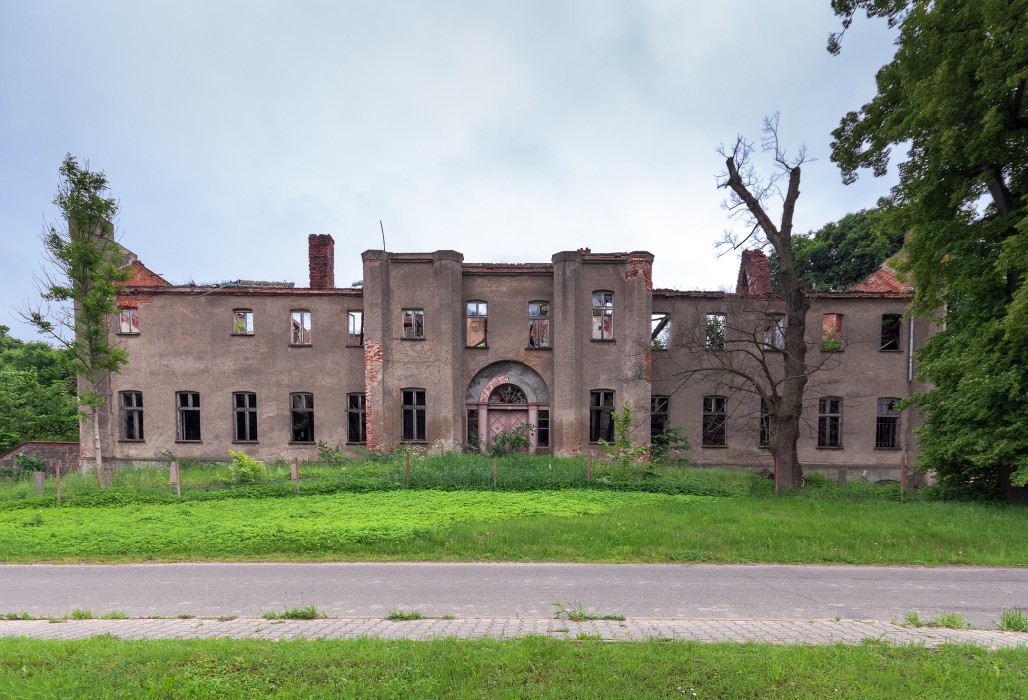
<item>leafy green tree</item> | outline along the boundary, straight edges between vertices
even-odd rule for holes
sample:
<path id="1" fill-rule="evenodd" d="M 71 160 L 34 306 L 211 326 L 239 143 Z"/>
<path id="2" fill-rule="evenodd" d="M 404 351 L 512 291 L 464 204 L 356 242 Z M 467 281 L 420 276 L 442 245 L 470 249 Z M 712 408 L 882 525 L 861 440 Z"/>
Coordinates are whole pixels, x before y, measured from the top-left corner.
<path id="1" fill-rule="evenodd" d="M 125 254 L 114 240 L 112 221 L 118 210 L 116 201 L 106 195 L 109 189 L 105 174 L 80 166 L 74 157 L 68 154 L 60 167 L 61 181 L 53 203 L 60 209 L 64 221 L 48 226 L 43 235 L 44 253 L 50 265 L 50 274 L 39 284 L 43 304 L 25 312 L 24 317 L 42 333 L 49 336 L 66 349 L 79 382 L 77 400 L 81 412 L 88 417 L 91 429 L 93 452 L 99 484 L 104 487 L 110 480 L 104 469 L 100 442 L 99 409 L 105 402 L 103 390 L 106 379 L 129 360 L 125 350 L 112 342 L 109 326 L 110 316 L 117 312 L 117 283 L 129 279 L 131 272 L 121 265 Z"/>
<path id="2" fill-rule="evenodd" d="M 1028 0 L 833 0 L 833 9 L 842 19 L 843 31 L 831 37 L 828 50 L 837 53 L 856 13 L 884 18 L 899 31 L 895 58 L 877 72 L 878 94 L 858 111 L 847 113 L 834 135 L 832 159 L 839 164 L 845 182 L 852 182 L 863 168 L 878 176 L 885 174 L 895 146 L 910 150 L 899 166 L 899 182 L 887 198 L 888 216 L 898 229 L 909 231 L 904 265 L 916 287 L 914 312 L 925 315 L 941 314 L 946 326 L 920 350 L 920 376 L 934 387 L 912 401 L 926 412 L 926 423 L 918 438 L 923 449 L 920 466 L 935 469 L 943 483 L 964 485 L 984 493 L 994 493 L 1010 475 L 1017 484 L 1028 480 L 1028 289 L 1024 284 L 1028 266 L 1028 113 L 1025 102 L 1028 72 Z"/>
<path id="3" fill-rule="evenodd" d="M 901 249 L 904 239 L 903 229 L 891 227 L 885 212 L 876 208 L 849 214 L 805 236 L 795 236 L 792 241 L 793 256 L 797 274 L 801 277 L 806 289 L 822 291 L 843 291 L 867 277 Z M 768 257 L 773 286 L 776 291 L 781 291 L 781 282 L 778 275 L 778 255 L 774 252 Z"/>

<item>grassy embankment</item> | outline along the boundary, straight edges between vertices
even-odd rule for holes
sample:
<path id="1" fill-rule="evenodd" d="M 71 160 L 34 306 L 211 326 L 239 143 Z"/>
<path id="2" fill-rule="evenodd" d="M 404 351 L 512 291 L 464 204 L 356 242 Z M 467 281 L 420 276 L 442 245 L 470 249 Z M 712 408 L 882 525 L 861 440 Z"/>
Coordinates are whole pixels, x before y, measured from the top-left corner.
<path id="1" fill-rule="evenodd" d="M 1024 698 L 1028 693 L 1028 648 L 989 651 L 974 647 L 900 647 L 877 644 L 823 647 L 655 642 L 635 644 L 567 641 L 533 637 L 516 640 L 445 640 L 418 642 L 367 639 L 347 641 L 176 640 L 131 642 L 102 638 L 72 642 L 0 638 L 0 697 L 39 697 L 443 697 L 644 698 L 648 697 L 845 698 L 951 697 Z"/>
<path id="2" fill-rule="evenodd" d="M 970 564 L 1028 566 L 1028 509 L 1016 506 L 930 501 L 915 493 L 913 502 L 899 504 L 897 487 L 856 484 L 843 488 L 821 482 L 789 496 L 773 498 L 768 482 L 746 474 L 678 468 L 636 475 L 605 472 L 600 464 L 586 486 L 584 460 L 523 459 L 500 467 L 500 490 L 491 491 L 492 463 L 459 458 L 448 461 L 415 460 L 411 485 L 436 487 L 403 489 L 403 463 L 303 468 L 301 495 L 286 481 L 231 488 L 200 488 L 228 479 L 225 466 L 183 469 L 184 501 L 179 504 L 163 470 L 119 471 L 117 486 L 101 492 L 84 476 L 64 480 L 65 505 L 57 507 L 52 489 L 38 498 L 19 483 L 0 487 L 0 562 L 58 561 L 319 560 L 363 560 L 849 563 L 856 564 Z M 521 490 L 533 485 L 546 485 L 550 490 Z"/>

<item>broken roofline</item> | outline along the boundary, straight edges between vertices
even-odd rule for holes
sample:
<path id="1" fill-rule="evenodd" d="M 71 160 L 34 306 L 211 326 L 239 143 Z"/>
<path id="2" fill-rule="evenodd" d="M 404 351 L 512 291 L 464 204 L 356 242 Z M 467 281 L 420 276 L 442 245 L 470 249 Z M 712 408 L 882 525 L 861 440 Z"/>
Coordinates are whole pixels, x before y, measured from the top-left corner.
<path id="1" fill-rule="evenodd" d="M 289 287 L 253 287 L 209 285 L 151 286 L 136 285 L 126 286 L 119 291 L 119 295 L 127 296 L 140 295 L 150 296 L 159 295 L 203 296 L 211 295 L 230 296 L 330 296 L 363 297 L 363 290 L 359 288 L 342 288 L 320 289 Z"/>
<path id="2" fill-rule="evenodd" d="M 716 299 L 753 299 L 784 300 L 784 295 L 779 293 L 757 294 L 742 294 L 734 292 L 693 290 L 687 291 L 661 288 L 653 290 L 653 297 L 662 299 L 689 298 Z M 809 291 L 805 293 L 811 299 L 836 299 L 859 298 L 890 299 L 913 299 L 913 292 L 830 291 Z"/>

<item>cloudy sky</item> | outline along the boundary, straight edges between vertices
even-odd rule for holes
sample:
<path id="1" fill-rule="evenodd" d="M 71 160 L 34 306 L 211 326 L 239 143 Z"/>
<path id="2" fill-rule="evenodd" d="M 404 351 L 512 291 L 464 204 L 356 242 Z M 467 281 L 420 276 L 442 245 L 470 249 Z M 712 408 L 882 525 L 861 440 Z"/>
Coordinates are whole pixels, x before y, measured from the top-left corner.
<path id="1" fill-rule="evenodd" d="M 855 21 L 839 58 L 825 52 L 826 37 L 839 26 L 827 0 L 655 0 L 281 1 L 2 0 L 0 10 L 0 322 L 24 339 L 36 337 L 15 312 L 34 297 L 33 274 L 40 266 L 40 230 L 57 215 L 51 203 L 66 152 L 105 172 L 122 209 L 116 222 L 121 242 L 173 283 L 260 279 L 307 283 L 306 234 L 331 233 L 336 242 L 336 284 L 344 287 L 361 277 L 360 251 L 381 247 L 380 219 L 389 251 L 460 250 L 468 262 L 547 262 L 554 252 L 587 246 L 596 251 L 649 250 L 656 255 L 654 282 L 661 287 L 714 290 L 734 284 L 738 255 L 718 257 L 714 245 L 729 225 L 714 178 L 724 165 L 715 148 L 741 134 L 757 139 L 763 117 L 780 110 L 782 140 L 793 149 L 805 143 L 816 161 L 804 167 L 796 229 L 805 232 L 874 203 L 893 183 L 867 176 L 847 188 L 829 158 L 830 133 L 845 112 L 858 108 L 874 94 L 874 73 L 895 51 L 885 23 Z"/>

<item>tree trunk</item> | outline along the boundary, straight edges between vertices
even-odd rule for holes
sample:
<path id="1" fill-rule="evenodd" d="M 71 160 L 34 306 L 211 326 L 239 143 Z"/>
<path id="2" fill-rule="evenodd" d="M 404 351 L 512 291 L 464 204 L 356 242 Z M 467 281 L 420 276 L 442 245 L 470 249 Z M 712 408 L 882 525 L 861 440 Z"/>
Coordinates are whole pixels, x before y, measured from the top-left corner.
<path id="1" fill-rule="evenodd" d="M 803 395 L 808 376 L 805 358 L 807 347 L 805 337 L 806 319 L 810 304 L 810 300 L 803 291 L 799 281 L 790 268 L 789 274 L 783 275 L 783 284 L 786 288 L 786 319 L 784 353 L 784 365 L 785 375 L 782 385 L 782 406 L 778 418 L 779 426 L 777 450 L 780 461 L 779 467 L 780 483 L 783 487 L 796 488 L 801 487 L 803 472 L 799 459 L 797 445 L 803 406 Z"/>

